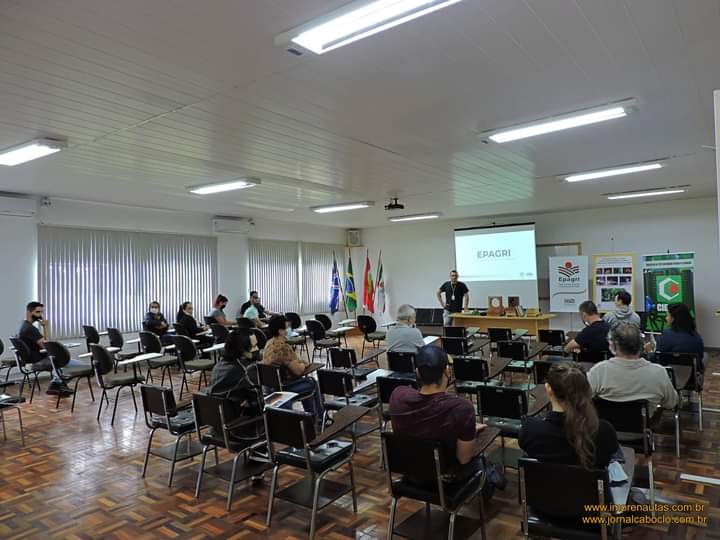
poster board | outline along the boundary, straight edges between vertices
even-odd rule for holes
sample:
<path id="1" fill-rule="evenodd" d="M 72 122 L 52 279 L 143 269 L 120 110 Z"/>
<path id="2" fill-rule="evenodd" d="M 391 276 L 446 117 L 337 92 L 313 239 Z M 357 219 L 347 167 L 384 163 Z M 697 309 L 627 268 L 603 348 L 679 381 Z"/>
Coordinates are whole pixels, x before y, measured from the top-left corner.
<path id="1" fill-rule="evenodd" d="M 588 278 L 588 256 L 562 256 L 549 258 L 550 310 L 552 312 L 577 312 L 581 303 L 589 299 L 590 293 Z"/>
<path id="2" fill-rule="evenodd" d="M 633 310 L 636 302 L 634 293 L 635 275 L 635 253 L 606 253 L 604 254 L 593 254 L 592 259 L 592 282 L 593 300 L 600 312 L 606 312 L 615 309 L 614 298 L 619 291 L 624 290 L 631 294 L 633 298 L 631 306 Z"/>
<path id="3" fill-rule="evenodd" d="M 694 252 L 682 252 L 680 253 L 672 253 L 641 255 L 644 290 L 645 329 L 649 331 L 661 332 L 668 326 L 665 321 L 668 305 L 676 303 L 685 303 L 690 309 L 691 313 L 695 318 L 694 293 Z"/>
<path id="4" fill-rule="evenodd" d="M 536 244 L 536 253 L 538 284 L 538 292 L 539 300 L 549 302 L 550 298 L 549 273 L 549 258 L 557 256 L 575 256 L 582 255 L 582 242 L 560 242 L 558 243 Z"/>

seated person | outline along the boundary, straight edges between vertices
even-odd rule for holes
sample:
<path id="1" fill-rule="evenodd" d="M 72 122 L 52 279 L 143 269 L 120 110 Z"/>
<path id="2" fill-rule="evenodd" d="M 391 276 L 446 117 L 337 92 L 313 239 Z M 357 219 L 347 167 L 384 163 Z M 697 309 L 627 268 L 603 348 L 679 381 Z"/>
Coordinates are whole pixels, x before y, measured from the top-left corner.
<path id="1" fill-rule="evenodd" d="M 46 362 L 49 367 L 51 364 L 46 352 L 41 352 L 45 347 L 46 340 L 41 332 L 36 328 L 35 323 L 39 323 L 42 321 L 44 312 L 44 304 L 37 302 L 31 302 L 27 304 L 25 318 L 21 323 L 16 336 L 26 345 L 30 352 L 30 363 Z M 66 385 L 61 376 L 62 371 L 61 369 L 53 373 L 51 383 L 46 393 L 50 395 L 65 397 L 71 396 L 74 392 Z M 66 367 L 79 367 L 87 365 L 76 359 L 71 359 Z"/>
<path id="2" fill-rule="evenodd" d="M 163 344 L 170 344 L 171 340 L 168 334 L 169 325 L 160 308 L 160 302 L 154 301 L 149 304 L 149 309 L 143 321 L 143 327 L 144 329 L 157 335 L 161 340 Z"/>
<path id="3" fill-rule="evenodd" d="M 455 457 L 457 462 L 451 475 L 453 482 L 461 482 L 485 467 L 484 456 L 476 452 L 476 435 L 488 426 L 476 422 L 475 408 L 471 401 L 447 393 L 450 376 L 447 354 L 440 348 L 431 345 L 419 348 L 415 360 L 416 372 L 421 388 L 417 390 L 409 386 L 401 386 L 395 389 L 390 398 L 389 411 L 394 432 L 402 435 L 416 437 L 422 439 L 441 440 L 447 449 L 449 458 Z M 497 479 L 497 474 L 489 475 L 487 479 L 495 485 L 503 485 Z"/>
<path id="4" fill-rule="evenodd" d="M 232 321 L 228 321 L 223 310 L 227 305 L 229 299 L 220 293 L 216 298 L 213 303 L 213 308 L 208 315 L 208 317 L 213 318 L 217 324 L 222 325 L 228 327 L 234 326 L 235 323 Z"/>
<path id="5" fill-rule="evenodd" d="M 614 357 L 596 364 L 592 367 L 587 376 L 594 397 L 598 397 L 610 401 L 620 402 L 638 400 L 648 400 L 649 412 L 653 416 L 658 406 L 667 409 L 673 409 L 678 401 L 678 395 L 664 367 L 650 362 L 642 358 L 643 342 L 640 329 L 636 325 L 621 323 L 611 333 L 610 347 Z M 657 413 L 662 413 L 660 408 Z"/>
<path id="6" fill-rule="evenodd" d="M 607 338 L 610 330 L 609 324 L 600 317 L 596 306 L 593 302 L 588 300 L 581 303 L 579 307 L 580 316 L 585 326 L 577 335 L 576 337 L 568 342 L 565 347 L 567 353 L 585 351 L 602 352 L 610 350 Z"/>
<path id="7" fill-rule="evenodd" d="M 389 328 L 386 336 L 387 352 L 400 352 L 416 354 L 418 349 L 424 346 L 423 337 L 421 333 L 415 326 L 416 316 L 415 310 L 410 304 L 404 304 L 399 307 L 396 315 L 397 324 Z"/>
<path id="8" fill-rule="evenodd" d="M 302 405 L 306 411 L 314 413 L 318 422 L 323 414 L 323 408 L 316 382 L 313 378 L 302 376 L 306 369 L 311 364 L 303 361 L 286 341 L 287 329 L 287 321 L 283 315 L 271 318 L 269 325 L 270 338 L 263 349 L 262 363 L 280 368 L 286 373 L 287 381 L 282 384 L 285 390 L 302 394 L 314 391 L 312 397 L 302 401 Z M 292 407 L 290 402 L 287 407 Z"/>
<path id="9" fill-rule="evenodd" d="M 194 309 L 192 303 L 187 301 L 182 303 L 176 316 L 176 322 L 184 327 L 188 332 L 191 338 L 199 341 L 199 348 L 212 346 L 214 342 L 214 339 L 206 334 L 207 330 L 207 326 L 199 326 L 193 316 Z"/>
<path id="10" fill-rule="evenodd" d="M 608 323 L 610 330 L 620 323 L 626 323 L 633 324 L 640 328 L 641 324 L 640 316 L 631 309 L 632 298 L 631 294 L 623 290 L 615 294 L 614 301 L 616 309 L 605 314 L 603 320 Z"/>
<path id="11" fill-rule="evenodd" d="M 265 326 L 264 322 L 260 317 L 259 311 L 255 305 L 251 305 L 244 313 L 240 320 L 248 321 L 256 328 L 261 328 Z"/>
<path id="12" fill-rule="evenodd" d="M 237 313 L 237 318 L 243 317 L 248 308 L 252 305 L 254 305 L 258 311 L 259 317 L 263 322 L 267 322 L 270 317 L 282 315 L 281 313 L 277 313 L 267 310 L 261 303 L 258 291 L 251 291 L 249 300 L 242 304 L 241 308 Z"/>
<path id="13" fill-rule="evenodd" d="M 697 366 L 700 373 L 704 373 L 704 343 L 702 338 L 698 333 L 696 329 L 695 321 L 687 305 L 680 303 L 668 306 L 666 319 L 670 327 L 663 332 L 657 339 L 655 349 L 658 352 L 693 353 L 698 357 Z M 652 352 L 650 347 L 648 347 L 648 352 Z"/>
<path id="14" fill-rule="evenodd" d="M 607 467 L 614 455 L 620 451 L 615 430 L 610 423 L 599 419 L 592 401 L 591 389 L 583 370 L 569 362 L 559 362 L 552 365 L 548 371 L 545 389 L 552 407 L 544 419 L 536 417 L 530 417 L 525 420 L 520 432 L 518 442 L 520 447 L 529 457 L 547 462 L 572 465 L 581 465 L 587 469 Z"/>

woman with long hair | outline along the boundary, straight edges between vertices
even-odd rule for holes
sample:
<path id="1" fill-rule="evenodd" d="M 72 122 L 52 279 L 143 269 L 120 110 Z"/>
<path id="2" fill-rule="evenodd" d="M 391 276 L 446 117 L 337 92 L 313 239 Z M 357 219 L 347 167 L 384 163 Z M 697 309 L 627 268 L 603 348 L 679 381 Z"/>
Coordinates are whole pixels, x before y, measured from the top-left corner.
<path id="1" fill-rule="evenodd" d="M 659 353 L 691 353 L 696 355 L 697 359 L 697 366 L 700 373 L 704 372 L 704 343 L 702 338 L 697 331 L 695 320 L 688 306 L 682 303 L 678 303 L 669 305 L 666 317 L 666 321 L 671 328 L 668 328 L 657 338 L 655 350 Z"/>
<path id="2" fill-rule="evenodd" d="M 548 373 L 545 387 L 552 409 L 544 419 L 536 418 L 528 418 L 520 431 L 519 445 L 528 456 L 543 461 L 573 465 L 579 464 L 588 469 L 606 467 L 619 447 L 615 430 L 611 424 L 599 419 L 593 403 L 590 386 L 582 369 L 567 362 L 559 362 L 552 365 Z"/>
<path id="3" fill-rule="evenodd" d="M 176 316 L 176 322 L 186 329 L 190 337 L 199 341 L 198 348 L 208 347 L 214 343 L 213 337 L 206 335 L 207 327 L 198 325 L 196 320 L 194 317 L 194 308 L 192 302 L 186 301 L 181 304 Z"/>

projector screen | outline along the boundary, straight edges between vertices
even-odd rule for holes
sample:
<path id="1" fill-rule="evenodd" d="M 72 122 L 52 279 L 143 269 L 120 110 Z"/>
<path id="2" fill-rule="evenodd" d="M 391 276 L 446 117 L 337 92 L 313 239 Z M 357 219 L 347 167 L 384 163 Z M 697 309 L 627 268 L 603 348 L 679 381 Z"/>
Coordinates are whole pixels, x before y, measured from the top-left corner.
<path id="1" fill-rule="evenodd" d="M 538 297 L 535 228 L 534 223 L 512 225 L 462 229 L 455 229 L 455 249 L 456 267 L 460 278 L 469 288 L 470 306 L 486 308 L 488 296 L 503 296 L 504 306 L 508 304 L 507 296 L 519 296 L 522 307 L 538 308 Z"/>

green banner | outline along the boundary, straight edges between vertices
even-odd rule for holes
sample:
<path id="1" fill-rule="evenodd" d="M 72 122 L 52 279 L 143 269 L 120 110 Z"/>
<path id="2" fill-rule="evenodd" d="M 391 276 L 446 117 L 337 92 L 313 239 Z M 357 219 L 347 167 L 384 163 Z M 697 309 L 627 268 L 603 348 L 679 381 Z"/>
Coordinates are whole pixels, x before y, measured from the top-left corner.
<path id="1" fill-rule="evenodd" d="M 660 332 L 667 327 L 666 314 L 669 305 L 679 303 L 685 303 L 695 317 L 694 300 L 694 283 L 693 279 L 694 265 L 694 252 L 647 255 L 642 256 L 643 268 L 645 320 L 644 330 Z"/>

